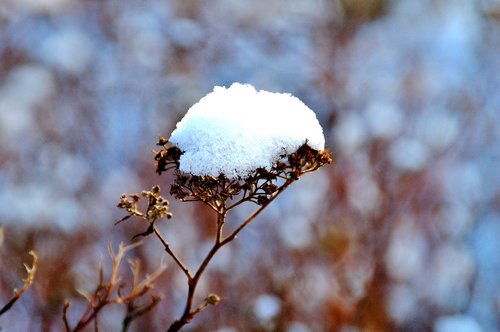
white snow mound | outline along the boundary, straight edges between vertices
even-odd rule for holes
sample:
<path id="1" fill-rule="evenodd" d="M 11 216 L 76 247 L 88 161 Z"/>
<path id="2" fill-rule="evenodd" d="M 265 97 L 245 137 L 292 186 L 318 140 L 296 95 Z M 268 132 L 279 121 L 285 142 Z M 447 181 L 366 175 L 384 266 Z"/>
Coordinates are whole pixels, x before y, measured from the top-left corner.
<path id="1" fill-rule="evenodd" d="M 169 140 L 183 151 L 180 160 L 180 171 L 197 175 L 217 176 L 222 173 L 229 178 L 245 177 L 259 167 L 270 169 L 274 163 L 280 159 L 280 155 L 293 153 L 305 142 L 314 149 L 323 151 L 325 143 L 323 132 L 314 112 L 301 101 L 290 94 L 259 91 L 249 84 L 234 83 L 228 88 L 216 86 L 214 90 L 190 108 L 182 120 L 178 122 Z"/>

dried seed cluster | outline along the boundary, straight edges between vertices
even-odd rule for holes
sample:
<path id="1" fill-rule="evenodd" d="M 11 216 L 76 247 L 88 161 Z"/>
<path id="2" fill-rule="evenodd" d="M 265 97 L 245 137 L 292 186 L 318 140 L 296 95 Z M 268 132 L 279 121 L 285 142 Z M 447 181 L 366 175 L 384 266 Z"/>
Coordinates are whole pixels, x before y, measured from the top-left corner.
<path id="1" fill-rule="evenodd" d="M 179 171 L 179 162 L 182 151 L 168 142 L 165 138 L 160 136 L 157 145 L 162 147 L 159 151 L 154 151 L 156 164 L 156 172 L 160 174 L 170 169 L 176 169 L 176 177 L 170 189 L 170 194 L 181 201 L 201 201 L 208 205 L 216 211 L 227 210 L 243 202 L 248 201 L 261 205 L 266 205 L 274 195 L 278 193 L 283 186 L 299 179 L 301 175 L 315 170 L 327 163 L 331 163 L 332 159 L 326 150 L 318 151 L 311 148 L 306 142 L 294 153 L 281 156 L 281 161 L 276 162 L 272 169 L 257 168 L 253 173 L 244 178 L 230 179 L 221 173 L 218 177 L 187 174 Z M 232 205 L 226 206 L 228 199 L 233 200 Z"/>
<path id="2" fill-rule="evenodd" d="M 173 214 L 169 210 L 169 201 L 160 195 L 160 186 L 155 186 L 149 191 L 142 191 L 141 195 L 148 200 L 148 205 L 145 212 L 141 212 L 138 206 L 141 197 L 137 194 L 122 194 L 119 202 L 116 207 L 124 209 L 130 214 L 117 221 L 117 224 L 133 216 L 137 216 L 149 221 L 151 225 L 157 220 L 165 217 L 168 219 L 172 218 Z"/>

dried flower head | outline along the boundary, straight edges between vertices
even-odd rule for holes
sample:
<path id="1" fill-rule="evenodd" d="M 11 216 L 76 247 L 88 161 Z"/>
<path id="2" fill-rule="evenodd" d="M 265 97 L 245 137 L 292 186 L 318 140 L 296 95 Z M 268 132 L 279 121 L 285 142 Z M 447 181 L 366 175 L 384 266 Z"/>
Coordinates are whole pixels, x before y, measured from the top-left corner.
<path id="1" fill-rule="evenodd" d="M 176 169 L 176 176 L 170 190 L 170 194 L 180 201 L 201 201 L 217 211 L 234 207 L 245 201 L 249 201 L 262 206 L 268 204 L 273 196 L 277 194 L 282 187 L 298 179 L 304 174 L 311 172 L 332 161 L 331 157 L 326 150 L 320 151 L 311 148 L 306 142 L 293 154 L 280 156 L 280 160 L 273 165 L 270 170 L 263 168 L 258 168 L 252 173 L 245 177 L 230 179 L 223 174 L 218 176 L 198 175 L 187 174 L 179 170 L 179 160 L 174 160 L 163 157 L 155 157 L 157 170 L 159 174 L 167 169 Z M 168 156 L 168 150 L 174 148 L 169 142 L 165 142 L 163 156 Z M 233 200 L 232 205 L 226 205 L 227 200 Z"/>
<path id="2" fill-rule="evenodd" d="M 322 129 L 314 113 L 298 99 L 288 94 L 281 94 L 262 91 L 257 92 L 251 85 L 233 84 L 229 89 L 216 87 L 214 91 L 194 105 L 177 125 L 169 140 L 161 135 L 157 144 L 162 149 L 153 151 L 155 156 L 156 172 L 160 174 L 170 169 L 176 170 L 176 177 L 170 191 L 171 195 L 182 201 L 202 201 L 216 211 L 227 210 L 245 201 L 249 201 L 262 206 L 267 205 L 280 190 L 291 182 L 299 179 L 301 175 L 315 170 L 332 160 L 325 148 Z M 233 200 L 232 205 L 227 205 L 227 200 Z"/>
<path id="3" fill-rule="evenodd" d="M 155 186 L 149 191 L 142 191 L 141 195 L 135 194 L 122 194 L 119 202 L 117 205 L 118 208 L 125 209 L 129 214 L 117 221 L 115 224 L 117 224 L 128 219 L 133 216 L 139 217 L 149 223 L 148 229 L 144 232 L 136 235 L 134 238 L 138 236 L 145 236 L 154 232 L 154 223 L 158 220 L 166 217 L 168 219 L 172 218 L 173 214 L 169 211 L 169 201 L 160 195 L 161 191 L 159 186 Z M 147 207 L 145 211 L 140 211 L 139 204 L 141 196 L 147 199 Z"/>

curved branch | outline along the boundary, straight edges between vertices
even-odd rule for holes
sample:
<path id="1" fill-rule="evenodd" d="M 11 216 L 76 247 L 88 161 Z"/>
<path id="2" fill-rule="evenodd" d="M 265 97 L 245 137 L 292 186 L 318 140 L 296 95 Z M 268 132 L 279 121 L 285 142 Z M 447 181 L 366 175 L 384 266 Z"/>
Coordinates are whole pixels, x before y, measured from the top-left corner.
<path id="1" fill-rule="evenodd" d="M 12 308 L 12 307 L 23 294 L 32 284 L 34 280 L 36 271 L 38 267 L 38 255 L 33 250 L 28 253 L 33 257 L 33 263 L 31 267 L 24 263 L 25 268 L 27 272 L 27 276 L 24 280 L 23 286 L 20 290 L 14 289 L 14 297 L 9 300 L 0 310 L 0 316 Z"/>

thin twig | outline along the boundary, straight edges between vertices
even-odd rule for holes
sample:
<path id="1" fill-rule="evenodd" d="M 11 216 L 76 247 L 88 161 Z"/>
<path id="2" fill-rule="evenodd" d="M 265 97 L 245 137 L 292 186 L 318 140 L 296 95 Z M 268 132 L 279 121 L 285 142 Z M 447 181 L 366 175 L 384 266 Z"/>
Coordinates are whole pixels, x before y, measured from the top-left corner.
<path id="1" fill-rule="evenodd" d="M 286 181 L 270 199 L 267 203 L 263 205 L 250 216 L 243 222 L 240 225 L 240 226 L 225 238 L 221 242 L 222 246 L 233 240 L 237 237 L 238 233 L 258 216 L 271 202 L 289 186 L 293 181 L 289 180 Z"/>
<path id="2" fill-rule="evenodd" d="M 188 293 L 185 308 L 183 313 L 181 317 L 172 324 L 167 331 L 170 332 L 174 332 L 178 331 L 192 319 L 199 312 L 204 309 L 200 307 L 193 311 L 192 310 L 192 306 L 195 293 L 197 285 L 203 273 L 207 267 L 210 261 L 216 253 L 224 244 L 221 244 L 222 228 L 224 224 L 226 215 L 225 209 L 223 212 L 217 214 L 217 233 L 215 242 L 211 249 L 205 258 L 200 265 L 195 274 L 192 278 L 188 278 Z"/>
<path id="3" fill-rule="evenodd" d="M 33 257 L 33 262 L 31 267 L 24 263 L 25 268 L 27 272 L 27 277 L 23 280 L 24 282 L 23 286 L 20 290 L 14 289 L 14 295 L 0 310 L 0 316 L 12 308 L 12 307 L 23 294 L 33 283 L 38 266 L 38 256 L 33 250 L 28 253 Z"/>
<path id="4" fill-rule="evenodd" d="M 99 331 L 98 324 L 99 326 L 98 321 L 98 317 L 96 314 L 94 321 L 94 331 L 97 332 Z"/>
<path id="5" fill-rule="evenodd" d="M 67 300 L 65 300 L 63 310 L 63 320 L 66 332 L 70 332 L 71 330 L 67 317 L 67 311 L 70 305 L 69 301 Z"/>
<path id="6" fill-rule="evenodd" d="M 136 299 L 141 297 L 153 288 L 153 281 L 165 270 L 166 266 L 163 262 L 157 271 L 141 280 L 140 275 L 141 269 L 138 261 L 129 261 L 133 276 L 133 281 L 130 292 L 127 296 L 122 296 L 120 283 L 121 279 L 119 272 L 120 265 L 126 253 L 130 250 L 140 245 L 140 241 L 127 246 L 120 244 L 117 252 L 115 253 L 110 244 L 109 253 L 112 263 L 112 270 L 108 280 L 105 282 L 102 265 L 102 259 L 99 264 L 99 283 L 95 290 L 92 294 L 81 293 L 86 299 L 88 303 L 84 312 L 74 328 L 72 329 L 68 321 L 67 314 L 70 303 L 66 301 L 63 308 L 63 319 L 66 331 L 79 331 L 85 329 L 93 320 L 94 331 L 98 331 L 98 315 L 103 308 L 108 305 L 124 303 L 129 304 Z M 117 295 L 113 296 L 116 290 Z"/>
<path id="7" fill-rule="evenodd" d="M 171 249 L 169 244 L 162 235 L 156 227 L 157 226 L 153 226 L 153 229 L 155 234 L 163 245 L 165 250 L 174 260 L 179 267 L 184 273 L 187 277 L 189 281 L 192 277 L 188 269 L 185 265 L 175 253 Z"/>
<path id="8" fill-rule="evenodd" d="M 158 304 L 161 299 L 160 297 L 153 296 L 152 298 L 152 302 L 148 304 L 141 307 L 135 307 L 132 302 L 129 303 L 127 307 L 127 313 L 122 323 L 122 332 L 127 332 L 130 325 L 132 321 L 138 317 L 143 315 L 150 311 L 151 310 Z"/>

